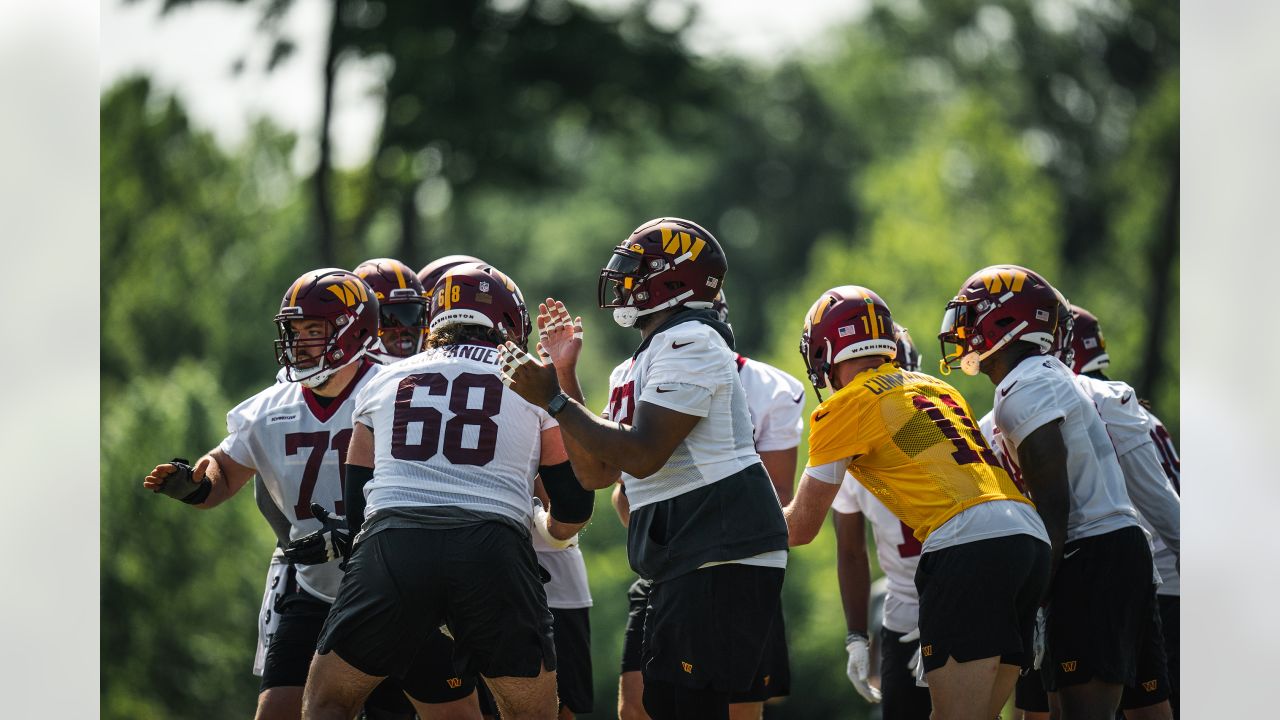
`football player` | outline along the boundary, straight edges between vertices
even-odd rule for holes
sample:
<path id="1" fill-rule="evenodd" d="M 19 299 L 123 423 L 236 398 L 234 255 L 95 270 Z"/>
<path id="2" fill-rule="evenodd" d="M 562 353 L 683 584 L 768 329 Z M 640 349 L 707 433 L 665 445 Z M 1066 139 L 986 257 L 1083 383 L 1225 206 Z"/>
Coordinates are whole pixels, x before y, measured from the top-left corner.
<path id="1" fill-rule="evenodd" d="M 785 511 L 793 545 L 807 544 L 816 535 L 847 471 L 878 497 L 923 543 L 915 578 L 919 601 L 920 646 L 934 710 L 938 717 L 983 720 L 997 715 L 1013 688 L 1020 666 L 1032 664 L 1034 614 L 1049 574 L 1048 537 L 1036 513 L 995 460 L 978 431 L 967 403 L 956 389 L 928 375 L 903 370 L 892 363 L 897 353 L 891 311 L 879 296 L 864 287 L 848 285 L 823 292 L 806 315 L 800 348 L 816 393 L 830 384 L 835 394 L 818 405 L 811 418 L 809 458 L 795 498 Z M 855 631 L 846 638 L 846 647 L 867 639 Z"/>
<path id="2" fill-rule="evenodd" d="M 846 472 L 832 505 L 836 544 L 837 572 L 848 634 L 853 637 L 846 648 L 848 654 L 847 675 L 857 692 L 869 702 L 882 702 L 882 720 L 928 720 L 932 709 L 928 688 L 917 684 L 915 674 L 919 661 L 918 626 L 919 600 L 913 578 L 923 549 L 911 530 L 863 485 Z M 871 524 L 879 563 L 887 582 L 879 640 L 880 689 L 868 683 L 869 651 L 867 637 L 871 584 L 865 533 L 866 522 Z M 896 365 L 913 373 L 919 370 L 920 356 L 905 327 L 895 324 L 894 333 L 897 350 Z"/>
<path id="3" fill-rule="evenodd" d="M 273 505 L 284 514 L 289 523 L 288 538 L 296 540 L 328 525 L 324 509 L 317 515 L 312 508 L 319 503 L 342 511 L 341 467 L 351 433 L 352 395 L 377 375 L 378 367 L 367 355 L 377 336 L 378 301 L 359 277 L 342 269 L 330 268 L 306 272 L 287 289 L 275 319 L 279 335 L 276 345 L 276 360 L 285 367 L 287 382 L 273 384 L 228 412 L 228 437 L 192 466 L 180 459 L 154 467 L 143 486 L 206 510 L 227 501 L 257 473 Z M 337 555 L 322 561 L 296 565 L 285 575 L 284 588 L 273 610 L 280 615 L 265 656 L 257 718 L 299 718 L 301 713 L 303 689 L 311 656 L 342 575 Z M 386 703 L 371 697 L 370 704 L 396 713 L 402 709 L 402 694 L 389 682 Z M 472 690 L 447 688 L 440 698 L 465 706 Z M 441 669 L 440 685 L 454 673 L 447 667 Z"/>
<path id="4" fill-rule="evenodd" d="M 384 363 L 390 363 L 419 353 L 423 348 L 427 327 L 427 294 L 416 274 L 405 263 L 389 258 L 378 258 L 364 261 L 353 272 L 367 283 L 379 301 L 378 341 L 371 351 L 372 355 Z"/>
<path id="5" fill-rule="evenodd" d="M 347 530 L 361 528 L 335 602 L 317 644 L 305 695 L 307 718 L 349 718 L 384 676 L 411 676 L 424 654 L 424 644 L 445 620 L 468 669 L 482 673 L 504 717 L 553 718 L 556 713 L 555 666 L 552 620 L 529 535 L 535 474 L 540 476 L 550 500 L 547 532 L 557 539 L 568 539 L 589 519 L 593 495 L 578 485 L 552 417 L 505 389 L 498 373 L 496 345 L 506 340 L 524 344 L 531 327 L 516 285 L 494 267 L 469 264 L 448 270 L 432 291 L 429 351 L 387 367 L 356 396 L 346 480 Z"/>
<path id="6" fill-rule="evenodd" d="M 431 294 L 445 272 L 459 265 L 471 263 L 485 264 L 481 259 L 472 256 L 459 254 L 443 256 L 430 262 L 419 271 L 417 276 L 425 291 L 429 302 Z"/>
<path id="7" fill-rule="evenodd" d="M 993 417 L 1009 462 L 1016 466 L 1052 540 L 1053 564 L 1046 614 L 1047 646 L 1041 676 L 1055 717 L 1111 719 L 1117 710 L 1124 685 L 1134 684 L 1143 631 L 1154 607 L 1153 566 L 1147 541 L 1125 489 L 1124 477 L 1105 425 L 1093 404 L 1076 383 L 1071 370 L 1050 353 L 1055 341 L 1061 295 L 1038 274 L 1019 266 L 1001 265 L 982 269 L 968 278 L 946 308 L 939 335 L 943 350 L 941 365 L 945 373 L 958 366 L 968 375 L 985 374 L 996 387 Z"/>
<path id="8" fill-rule="evenodd" d="M 1126 383 L 1109 379 L 1102 371 L 1110 362 L 1097 318 L 1082 307 L 1070 306 L 1068 316 L 1061 318 L 1057 355 L 1076 374 L 1076 382 L 1094 402 L 1105 423 L 1125 477 L 1127 492 L 1138 513 L 1138 521 L 1151 536 L 1154 561 L 1162 581 L 1156 591 L 1159 612 L 1154 615 L 1138 662 L 1138 684 L 1124 688 L 1121 707 L 1130 720 L 1176 717 L 1178 600 L 1179 596 L 1178 562 L 1180 546 L 1180 481 L 1177 456 L 1168 433 L 1158 419 L 1136 399 L 1136 391 Z M 1065 304 L 1059 311 L 1064 317 L 1068 311 Z"/>
<path id="9" fill-rule="evenodd" d="M 642 339 L 632 358 L 615 368 L 610 379 L 610 401 L 602 419 L 585 408 L 572 363 L 555 364 L 544 348 L 541 362 L 508 343 L 505 373 L 512 390 L 558 417 L 567 449 L 584 487 L 598 489 L 624 480 L 629 503 L 628 552 L 633 571 L 652 582 L 644 620 L 643 704 L 652 718 L 727 718 L 731 693 L 749 690 L 757 675 L 777 614 L 787 555 L 785 526 L 770 478 L 754 449 L 751 420 L 734 353 L 732 333 L 711 308 L 728 268 L 720 243 L 700 225 L 675 217 L 647 221 L 616 247 L 599 278 L 599 305 L 612 309 L 616 323 L 639 330 Z"/>
<path id="10" fill-rule="evenodd" d="M 781 504 L 789 503 L 793 489 L 798 445 L 803 429 L 803 387 L 799 381 L 778 368 L 737 354 L 737 365 L 753 427 L 753 439 L 757 453 L 769 474 Z M 643 705 L 642 649 L 644 617 L 651 581 L 640 578 L 633 583 L 628 592 L 629 610 L 623 645 L 618 709 L 620 720 L 648 720 Z M 762 664 L 750 689 L 731 696 L 730 720 L 759 720 L 765 699 L 789 695 L 790 671 L 783 616 L 780 606 Z M 629 509 L 623 483 L 614 486 L 612 501 L 625 528 L 628 522 Z M 731 328 L 727 301 L 721 291 L 711 305 L 720 320 Z"/>

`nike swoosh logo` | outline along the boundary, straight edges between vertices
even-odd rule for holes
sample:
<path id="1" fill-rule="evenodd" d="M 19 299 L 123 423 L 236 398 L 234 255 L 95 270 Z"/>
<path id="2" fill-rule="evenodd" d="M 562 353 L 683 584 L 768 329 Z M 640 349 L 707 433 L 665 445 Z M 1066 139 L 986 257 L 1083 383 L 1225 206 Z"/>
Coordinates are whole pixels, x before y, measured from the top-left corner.
<path id="1" fill-rule="evenodd" d="M 797 404 L 801 403 L 804 398 L 804 392 L 792 398 L 793 402 Z"/>
<path id="2" fill-rule="evenodd" d="M 656 388 L 656 392 L 661 393 L 675 392 L 675 389 L 663 389 L 659 387 L 660 388 Z"/>
<path id="3" fill-rule="evenodd" d="M 1069 558 L 1080 551 L 1080 548 L 1077 548 L 1068 553 L 1064 553 L 1063 558 L 1064 560 Z"/>
<path id="4" fill-rule="evenodd" d="M 1126 404 L 1133 397 L 1133 393 L 1131 392 L 1123 396 L 1121 400 L 1121 404 Z"/>
<path id="5" fill-rule="evenodd" d="M 673 342 L 671 346 L 673 350 L 674 349 L 679 349 L 685 346 L 693 344 L 694 341 L 687 341 L 689 342 L 679 343 Z"/>
<path id="6" fill-rule="evenodd" d="M 1008 395 L 1009 391 L 1011 391 L 1018 381 L 1014 381 L 1014 383 L 1011 383 L 1008 387 L 1001 390 L 1001 396 L 1003 397 Z"/>
<path id="7" fill-rule="evenodd" d="M 813 420 L 815 422 L 819 421 L 826 417 L 826 416 L 830 414 L 830 411 L 814 415 Z"/>

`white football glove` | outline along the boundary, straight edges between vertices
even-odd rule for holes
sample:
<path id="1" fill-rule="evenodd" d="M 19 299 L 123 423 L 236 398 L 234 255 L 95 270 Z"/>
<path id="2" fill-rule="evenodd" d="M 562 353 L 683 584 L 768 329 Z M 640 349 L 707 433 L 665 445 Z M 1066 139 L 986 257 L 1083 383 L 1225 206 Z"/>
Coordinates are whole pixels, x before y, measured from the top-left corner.
<path id="1" fill-rule="evenodd" d="M 534 528 L 540 537 L 555 549 L 565 549 L 574 544 L 574 537 L 562 540 L 555 537 L 551 534 L 549 528 L 550 516 L 542 504 L 539 498 L 533 497 L 533 522 Z"/>
<path id="2" fill-rule="evenodd" d="M 1033 669 L 1040 670 L 1045 654 L 1047 642 L 1047 609 L 1042 606 L 1037 609 L 1035 625 L 1033 633 Z"/>
<path id="3" fill-rule="evenodd" d="M 848 655 L 846 674 L 856 691 L 866 700 L 871 703 L 878 703 L 881 699 L 881 693 L 879 689 L 872 686 L 868 683 L 869 661 L 869 643 L 866 636 L 855 632 L 848 635 L 846 639 L 846 648 Z"/>
<path id="4" fill-rule="evenodd" d="M 914 676 L 915 684 L 919 687 L 928 687 L 928 685 L 922 660 L 922 655 L 921 648 L 919 644 L 920 632 L 918 627 L 903 635 L 899 640 L 900 643 L 915 643 L 916 645 L 913 655 L 909 660 L 907 666 Z"/>

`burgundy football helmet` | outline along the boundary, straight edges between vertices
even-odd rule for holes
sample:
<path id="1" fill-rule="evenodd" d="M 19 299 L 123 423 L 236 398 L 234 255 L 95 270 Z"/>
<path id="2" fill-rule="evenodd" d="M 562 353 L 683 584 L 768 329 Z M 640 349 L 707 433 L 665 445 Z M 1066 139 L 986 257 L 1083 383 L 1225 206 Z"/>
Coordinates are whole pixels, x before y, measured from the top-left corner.
<path id="1" fill-rule="evenodd" d="M 427 301 L 424 289 L 416 274 L 404 263 L 391 258 L 379 258 L 365 261 L 355 268 L 354 273 L 366 282 L 379 302 L 379 340 L 370 353 L 380 360 L 389 363 L 416 354 L 422 350 L 427 328 Z"/>
<path id="2" fill-rule="evenodd" d="M 812 306 L 806 316 L 800 346 L 809 379 L 821 400 L 820 390 L 829 384 L 831 368 L 845 360 L 866 356 L 881 355 L 892 361 L 897 356 L 898 346 L 894 336 L 895 325 L 888 307 L 878 295 L 864 287 L 848 285 L 827 290 Z"/>
<path id="3" fill-rule="evenodd" d="M 472 324 L 496 329 L 512 342 L 523 348 L 533 328 L 520 290 L 510 278 L 492 266 L 480 263 L 462 263 L 444 272 L 431 294 L 429 322 L 431 331 L 452 324 Z"/>
<path id="4" fill-rule="evenodd" d="M 921 355 L 914 344 L 907 328 L 895 322 L 893 326 L 896 349 L 896 362 L 902 369 L 914 372 L 920 370 Z"/>
<path id="5" fill-rule="evenodd" d="M 293 282 L 284 295 L 279 312 L 275 317 L 279 338 L 275 343 L 277 362 L 286 368 L 286 379 L 313 388 L 322 384 L 340 369 L 365 356 L 377 340 L 379 303 L 363 280 L 352 272 L 336 268 L 324 268 L 306 273 Z M 307 337 L 300 335 L 293 321 L 324 320 L 326 331 L 322 337 Z"/>
<path id="6" fill-rule="evenodd" d="M 426 297 L 429 303 L 432 292 L 439 280 L 447 270 L 462 264 L 469 263 L 486 264 L 481 259 L 472 256 L 458 254 L 440 257 L 426 265 L 418 272 L 417 276 L 426 292 Z"/>
<path id="7" fill-rule="evenodd" d="M 658 218 L 645 223 L 614 249 L 612 257 L 600 273 L 598 288 L 599 307 L 614 308 L 614 319 L 622 327 L 632 327 L 638 318 L 675 306 L 703 309 L 710 308 L 722 285 L 727 269 L 727 259 L 718 241 L 705 229 L 693 222 L 677 218 Z"/>
<path id="8" fill-rule="evenodd" d="M 1078 306 L 1071 306 L 1071 313 L 1074 319 L 1074 330 L 1072 334 L 1070 346 L 1072 355 L 1071 362 L 1064 360 L 1078 375 L 1101 370 L 1109 365 L 1109 356 L 1106 350 L 1105 341 L 1097 318 L 1087 310 Z"/>
<path id="9" fill-rule="evenodd" d="M 942 352 L 939 368 L 944 376 L 957 366 L 967 375 L 977 375 L 980 371 L 980 362 L 1013 341 L 1021 340 L 1036 345 L 1041 353 L 1049 353 L 1054 343 L 1061 295 L 1043 278 L 1031 270 L 1015 265 L 997 265 L 982 269 L 967 279 L 956 296 L 947 304 L 939 335 Z M 956 350 L 949 354 L 947 345 L 956 345 Z"/>

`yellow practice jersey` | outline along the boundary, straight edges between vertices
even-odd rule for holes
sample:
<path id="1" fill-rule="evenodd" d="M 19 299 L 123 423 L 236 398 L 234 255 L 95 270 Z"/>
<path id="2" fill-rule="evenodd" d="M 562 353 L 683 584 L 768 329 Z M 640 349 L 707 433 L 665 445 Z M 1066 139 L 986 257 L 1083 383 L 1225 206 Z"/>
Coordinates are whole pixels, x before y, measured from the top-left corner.
<path id="1" fill-rule="evenodd" d="M 902 370 L 887 362 L 876 368 L 864 371 L 816 408 L 811 418 L 808 466 L 814 467 L 848 459 L 847 470 L 909 527 L 920 541 L 962 510 L 992 500 L 1030 501 L 1023 497 L 987 445 L 964 398 L 950 385 L 929 375 Z"/>

